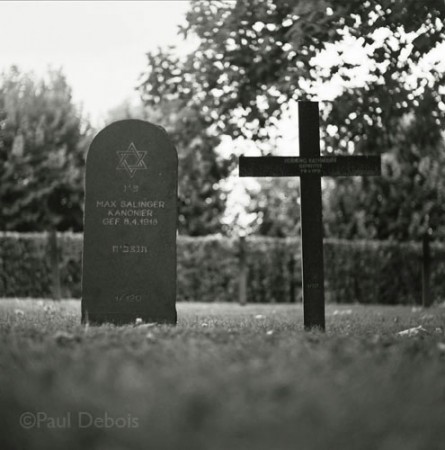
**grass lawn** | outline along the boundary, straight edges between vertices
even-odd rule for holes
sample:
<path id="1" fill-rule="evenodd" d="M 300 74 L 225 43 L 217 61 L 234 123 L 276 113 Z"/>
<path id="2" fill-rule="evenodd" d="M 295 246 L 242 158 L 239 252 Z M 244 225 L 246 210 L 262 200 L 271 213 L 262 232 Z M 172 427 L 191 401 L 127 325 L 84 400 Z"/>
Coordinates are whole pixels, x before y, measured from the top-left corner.
<path id="1" fill-rule="evenodd" d="M 79 301 L 0 300 L 0 449 L 96 449 L 111 450 L 136 448 L 159 450 L 253 449 L 258 450 L 364 449 L 377 450 L 445 449 L 445 307 L 435 307 L 428 310 L 414 310 L 410 307 L 352 306 L 327 306 L 327 333 L 303 332 L 301 306 L 281 305 L 178 304 L 179 326 L 81 327 Z M 422 325 L 423 329 L 415 336 L 399 336 L 397 332 Z"/>

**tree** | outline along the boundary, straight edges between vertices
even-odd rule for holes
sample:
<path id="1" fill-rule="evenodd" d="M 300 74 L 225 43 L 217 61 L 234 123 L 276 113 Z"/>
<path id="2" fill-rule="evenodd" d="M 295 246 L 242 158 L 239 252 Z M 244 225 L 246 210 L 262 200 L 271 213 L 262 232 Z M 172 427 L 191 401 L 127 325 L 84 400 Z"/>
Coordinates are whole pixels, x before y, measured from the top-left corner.
<path id="1" fill-rule="evenodd" d="M 225 159 L 219 154 L 217 149 L 221 141 L 211 126 L 211 120 L 206 111 L 200 108 L 199 104 L 195 104 L 191 96 L 187 101 L 174 95 L 160 98 L 153 95 L 151 84 L 153 80 L 162 77 L 156 64 L 156 57 L 149 55 L 149 67 L 147 77 L 140 89 L 141 95 L 144 105 L 144 118 L 164 127 L 177 147 L 179 159 L 179 208 L 178 227 L 181 234 L 195 236 L 227 232 L 222 220 L 226 202 L 226 194 L 219 183 L 226 178 L 234 164 L 233 158 Z"/>
<path id="2" fill-rule="evenodd" d="M 83 178 L 84 156 L 90 136 L 89 127 L 72 102 L 71 89 L 61 71 L 49 71 L 44 79 L 39 79 L 31 73 L 21 73 L 16 66 L 0 76 L 0 230 L 37 231 L 52 229 L 80 231 L 83 225 L 82 203 L 83 199 Z"/>
<path id="3" fill-rule="evenodd" d="M 298 182 L 296 178 L 275 179 L 258 180 L 262 190 L 258 192 L 249 192 L 251 198 L 249 204 L 246 209 L 249 214 L 256 213 L 256 218 L 251 226 L 253 234 L 257 234 L 277 237 L 296 236 L 300 236 L 300 211 L 299 207 L 300 197 L 300 192 Z"/>
<path id="4" fill-rule="evenodd" d="M 185 36 L 193 35 L 199 37 L 199 45 L 194 52 L 181 59 L 170 50 L 160 51 L 149 56 L 153 70 L 145 85 L 154 102 L 173 98 L 206 114 L 205 130 L 227 134 L 234 138 L 240 136 L 260 142 L 269 139 L 267 130 L 276 125 L 292 101 L 319 98 L 320 87 L 330 83 L 337 86 L 338 91 L 324 107 L 322 136 L 326 153 L 385 153 L 383 178 L 379 179 L 336 181 L 328 198 L 328 231 L 344 237 L 369 237 L 402 239 L 415 238 L 429 226 L 439 232 L 445 227 L 445 214 L 434 201 L 442 196 L 443 183 L 431 181 L 428 177 L 441 176 L 442 155 L 438 152 L 443 143 L 442 131 L 445 121 L 444 68 L 440 64 L 438 45 L 444 42 L 445 3 L 441 0 L 419 2 L 412 0 L 316 0 L 309 2 L 302 0 L 239 0 L 235 3 L 221 2 L 193 2 L 187 16 L 187 23 L 182 30 Z M 352 42 L 361 52 L 361 60 L 348 50 Z M 430 163 L 435 169 L 427 177 L 421 172 Z M 400 178 L 396 181 L 393 172 L 396 166 Z M 397 186 L 404 186 L 409 194 L 400 192 Z M 396 204 L 403 213 L 394 212 Z M 430 199 L 427 208 L 423 203 L 425 199 Z"/>
<path id="5" fill-rule="evenodd" d="M 328 231 L 333 235 L 349 238 L 354 237 L 405 240 L 418 239 L 426 233 L 433 232 L 438 237 L 445 237 L 445 156 L 442 132 L 430 122 L 434 119 L 431 113 L 431 100 L 427 94 L 419 102 L 419 106 L 415 114 L 406 114 L 396 122 L 389 138 L 388 151 L 383 154 L 383 177 L 372 180 L 363 178 L 359 179 L 345 179 L 338 181 L 327 197 L 327 226 L 332 228 Z"/>

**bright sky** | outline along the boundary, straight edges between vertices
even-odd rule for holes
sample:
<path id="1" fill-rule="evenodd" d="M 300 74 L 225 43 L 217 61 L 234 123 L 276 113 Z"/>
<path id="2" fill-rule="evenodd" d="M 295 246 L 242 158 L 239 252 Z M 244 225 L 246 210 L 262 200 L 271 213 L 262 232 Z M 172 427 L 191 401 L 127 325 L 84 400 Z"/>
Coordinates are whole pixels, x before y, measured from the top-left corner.
<path id="1" fill-rule="evenodd" d="M 177 35 L 178 25 L 184 21 L 189 2 L 185 0 L 177 1 L 162 1 L 38 1 L 32 2 L 0 1 L 0 72 L 15 64 L 24 69 L 42 73 L 50 66 L 57 68 L 62 67 L 73 90 L 73 96 L 76 103 L 83 104 L 84 109 L 95 125 L 99 125 L 106 112 L 126 98 L 132 96 L 140 74 L 146 67 L 146 52 L 171 44 L 179 45 L 182 39 Z"/>

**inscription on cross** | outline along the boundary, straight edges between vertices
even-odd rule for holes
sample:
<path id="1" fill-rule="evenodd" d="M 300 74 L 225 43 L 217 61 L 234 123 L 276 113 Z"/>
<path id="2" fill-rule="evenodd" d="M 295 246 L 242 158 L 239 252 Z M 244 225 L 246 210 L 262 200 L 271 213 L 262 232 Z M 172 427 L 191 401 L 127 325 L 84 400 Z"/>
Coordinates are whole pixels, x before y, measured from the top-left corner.
<path id="1" fill-rule="evenodd" d="M 328 176 L 338 177 L 345 176 L 378 176 L 381 172 L 381 156 L 368 155 L 348 156 L 320 156 L 319 110 L 318 102 L 299 102 L 298 108 L 299 114 L 299 135 L 300 157 L 294 157 L 247 157 L 241 156 L 239 163 L 239 176 L 244 177 L 272 177 L 299 176 L 301 196 L 300 201 L 302 269 L 302 285 L 305 329 L 319 328 L 325 330 L 325 323 L 324 278 L 323 255 L 321 176 Z"/>

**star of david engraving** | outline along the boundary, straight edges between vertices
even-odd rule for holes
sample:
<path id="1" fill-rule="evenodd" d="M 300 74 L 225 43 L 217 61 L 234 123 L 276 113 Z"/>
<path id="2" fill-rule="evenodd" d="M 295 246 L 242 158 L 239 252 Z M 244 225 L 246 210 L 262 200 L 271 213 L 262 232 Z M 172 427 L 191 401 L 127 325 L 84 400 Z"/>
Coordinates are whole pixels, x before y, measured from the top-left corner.
<path id="1" fill-rule="evenodd" d="M 125 170 L 132 179 L 137 170 L 146 170 L 147 168 L 144 159 L 147 153 L 146 151 L 138 151 L 134 143 L 132 141 L 131 143 L 126 151 L 117 151 L 119 162 L 116 170 Z"/>

